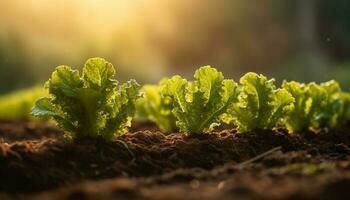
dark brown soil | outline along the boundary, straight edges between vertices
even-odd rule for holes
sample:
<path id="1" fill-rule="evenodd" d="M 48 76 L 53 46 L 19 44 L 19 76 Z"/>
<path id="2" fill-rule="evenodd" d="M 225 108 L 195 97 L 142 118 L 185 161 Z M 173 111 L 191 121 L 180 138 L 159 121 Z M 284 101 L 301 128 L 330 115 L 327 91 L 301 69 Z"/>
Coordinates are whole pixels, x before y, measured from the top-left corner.
<path id="1" fill-rule="evenodd" d="M 1 121 L 0 129 L 0 199 L 76 199 L 164 199 L 168 200 L 193 199 L 207 200 L 214 199 L 350 199 L 350 132 L 346 130 L 329 131 L 323 130 L 318 133 L 305 133 L 301 135 L 289 135 L 283 128 L 276 131 L 260 131 L 238 134 L 232 128 L 208 135 L 187 136 L 177 133 L 165 135 L 160 132 L 151 124 L 136 124 L 131 130 L 136 131 L 119 137 L 119 141 L 109 143 L 101 141 L 67 141 L 62 137 L 63 133 L 57 127 L 46 122 L 31 122 Z M 146 131 L 145 127 L 153 131 Z"/>

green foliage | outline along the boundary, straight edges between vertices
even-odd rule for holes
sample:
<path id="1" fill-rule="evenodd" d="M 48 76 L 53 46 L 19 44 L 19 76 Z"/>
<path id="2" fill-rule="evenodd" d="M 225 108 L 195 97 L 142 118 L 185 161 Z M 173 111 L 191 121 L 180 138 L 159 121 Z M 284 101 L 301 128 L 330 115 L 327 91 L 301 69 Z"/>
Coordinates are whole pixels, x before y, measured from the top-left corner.
<path id="1" fill-rule="evenodd" d="M 48 95 L 48 91 L 43 88 L 36 86 L 33 87 L 21 90 L 15 91 L 11 93 L 1 96 L 0 97 L 0 118 L 3 119 L 31 119 L 32 117 L 30 114 L 31 108 L 33 107 L 36 100 L 37 99 L 42 96 L 46 96 Z"/>
<path id="2" fill-rule="evenodd" d="M 292 104 L 294 100 L 290 93 L 283 89 L 276 89 L 273 78 L 269 80 L 264 76 L 249 72 L 240 79 L 241 89 L 240 93 L 238 97 L 238 102 L 230 107 L 227 114 L 224 119 L 228 123 L 230 122 L 235 124 L 239 132 L 243 132 L 258 129 L 271 129 L 283 123 L 284 117 L 292 108 Z"/>
<path id="3" fill-rule="evenodd" d="M 101 58 L 91 58 L 84 64 L 82 76 L 79 75 L 79 71 L 73 70 L 67 66 L 58 66 L 51 76 L 51 79 L 45 84 L 49 91 L 50 97 L 45 97 L 38 100 L 32 110 L 33 116 L 47 116 L 52 117 L 65 132 L 67 137 L 74 138 L 96 138 L 100 137 L 106 140 L 112 140 L 116 134 L 122 134 L 126 132 L 128 127 L 135 112 L 135 102 L 139 95 L 139 86 L 135 80 L 131 80 L 124 84 L 118 87 L 118 82 L 112 78 L 115 73 L 113 65 Z"/>
<path id="4" fill-rule="evenodd" d="M 232 80 L 225 79 L 221 72 L 219 72 L 215 69 L 209 66 L 205 66 L 197 70 L 194 75 L 195 81 L 191 82 L 179 76 L 174 76 L 170 79 L 165 81 L 161 84 L 161 95 L 164 97 L 170 97 L 173 102 L 174 107 L 172 111 L 176 119 L 176 125 L 179 127 L 180 131 L 189 134 L 200 134 L 212 131 L 214 127 L 220 125 L 221 118 L 227 111 L 228 106 L 232 104 L 236 100 L 237 92 L 237 84 Z"/>
<path id="5" fill-rule="evenodd" d="M 289 130 L 295 132 L 308 130 L 310 128 L 314 129 L 322 127 L 334 127 L 338 125 L 338 119 L 345 121 L 346 115 L 347 115 L 345 110 L 349 108 L 344 105 L 347 95 L 343 94 L 341 95 L 340 91 L 341 91 L 338 83 L 334 81 L 331 81 L 320 84 L 313 83 L 305 84 L 299 83 L 294 81 L 288 82 L 284 81 L 282 87 L 291 93 L 295 100 L 293 105 L 294 109 L 289 114 L 286 121 L 286 125 Z"/>
<path id="6" fill-rule="evenodd" d="M 350 119 L 350 93 L 340 92 L 339 94 L 339 98 L 341 102 L 341 108 L 339 109 L 338 116 L 338 126 L 346 126 Z"/>
<path id="7" fill-rule="evenodd" d="M 315 102 L 312 102 L 312 99 L 309 97 L 310 93 L 308 90 L 309 86 L 304 84 L 299 83 L 294 81 L 288 82 L 284 81 L 282 85 L 282 88 L 286 89 L 287 91 L 291 93 L 295 100 L 293 104 L 293 109 L 288 115 L 286 121 L 286 125 L 289 130 L 294 131 L 307 130 L 311 122 L 312 111 L 315 111 L 315 109 L 311 109 L 312 106 L 315 107 Z"/>
<path id="8" fill-rule="evenodd" d="M 160 93 L 160 86 L 157 85 L 144 85 L 140 90 L 143 94 L 143 98 L 138 99 L 136 103 L 137 112 L 137 116 L 151 121 L 157 124 L 157 125 L 162 131 L 167 133 L 172 132 L 178 130 L 175 123 L 176 119 L 172 112 L 173 104 L 171 98 L 167 97 L 162 97 Z M 160 85 L 166 80 L 165 79 L 160 82 Z"/>
<path id="9" fill-rule="evenodd" d="M 336 127 L 338 124 L 338 120 L 340 112 L 341 111 L 343 102 L 341 100 L 339 95 L 340 95 L 341 90 L 339 85 L 336 81 L 333 80 L 326 82 L 319 85 L 317 86 L 321 88 L 321 90 L 324 90 L 326 95 L 322 95 L 323 100 L 323 104 L 321 104 L 316 116 L 314 122 L 313 126 L 316 128 L 323 127 Z"/>

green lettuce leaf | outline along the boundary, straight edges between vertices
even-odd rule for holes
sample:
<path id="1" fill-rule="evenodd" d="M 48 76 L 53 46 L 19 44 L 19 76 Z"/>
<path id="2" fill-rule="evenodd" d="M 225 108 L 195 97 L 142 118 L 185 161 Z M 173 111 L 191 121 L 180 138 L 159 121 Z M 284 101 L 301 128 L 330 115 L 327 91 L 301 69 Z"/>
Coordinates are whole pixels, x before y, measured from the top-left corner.
<path id="1" fill-rule="evenodd" d="M 30 112 L 35 103 L 38 98 L 48 95 L 48 91 L 42 87 L 40 86 L 35 86 L 24 89 L 18 90 L 17 90 L 13 92 L 6 94 L 0 96 L 0 119 L 6 119 L 21 120 L 25 119 L 26 120 L 31 120 L 38 119 L 29 114 L 31 113 Z M 45 118 L 41 119 L 45 120 Z"/>
<path id="2" fill-rule="evenodd" d="M 295 100 L 293 106 L 293 110 L 289 113 L 287 117 L 286 124 L 287 128 L 292 132 L 297 132 L 304 131 L 310 129 L 316 129 L 322 127 L 334 127 L 338 125 L 338 118 L 340 117 L 340 113 L 343 108 L 343 102 L 340 97 L 341 90 L 339 84 L 334 81 L 329 81 L 324 83 L 318 84 L 313 82 L 308 84 L 304 84 L 293 81 L 289 82 L 283 81 L 282 87 L 291 93 Z"/>
<path id="3" fill-rule="evenodd" d="M 176 124 L 176 120 L 174 114 L 172 113 L 173 105 L 171 98 L 161 96 L 160 91 L 160 85 L 167 79 L 163 79 L 158 85 L 145 85 L 139 90 L 143 93 L 143 98 L 138 99 L 136 104 L 137 116 L 144 119 L 151 121 L 157 124 L 158 127 L 164 132 L 168 133 L 173 132 L 177 130 Z"/>
<path id="4" fill-rule="evenodd" d="M 221 72 L 218 72 L 216 69 L 209 66 L 205 66 L 197 70 L 194 75 L 195 81 L 191 82 L 179 76 L 175 76 L 168 80 L 164 81 L 161 85 L 161 96 L 171 98 L 173 105 L 173 109 L 172 111 L 176 119 L 176 124 L 180 131 L 189 134 L 200 134 L 212 131 L 214 127 L 220 125 L 222 116 L 227 112 L 228 106 L 232 104 L 237 98 L 237 84 L 232 80 L 225 79 Z"/>
<path id="5" fill-rule="evenodd" d="M 135 102 L 139 95 L 139 86 L 136 81 L 132 80 L 124 84 L 118 88 L 118 82 L 112 78 L 115 73 L 114 67 L 108 62 L 101 58 L 91 58 L 84 64 L 82 77 L 77 70 L 73 70 L 67 66 L 60 66 L 53 72 L 49 81 L 45 84 L 49 91 L 50 97 L 39 99 L 32 111 L 33 116 L 52 117 L 62 129 L 66 131 L 66 136 L 70 138 L 102 138 L 106 140 L 112 140 L 116 134 L 121 134 L 126 132 L 132 118 L 135 113 Z"/>
<path id="6" fill-rule="evenodd" d="M 227 114 L 224 119 L 227 123 L 232 123 L 236 125 L 239 132 L 244 132 L 259 129 L 270 129 L 276 127 L 284 122 L 284 116 L 291 110 L 294 99 L 290 93 L 284 89 L 276 89 L 273 79 L 268 80 L 265 76 L 250 72 L 245 75 L 240 79 L 241 89 L 238 99 L 238 102 L 230 107 Z"/>
<path id="7" fill-rule="evenodd" d="M 332 80 L 327 82 L 319 84 L 319 87 L 323 90 L 326 95 L 323 95 L 318 98 L 323 98 L 323 104 L 321 104 L 319 109 L 316 113 L 315 119 L 313 123 L 313 127 L 315 128 L 324 127 L 330 127 L 332 128 L 337 126 L 338 124 L 338 119 L 342 106 L 343 102 L 341 100 L 339 95 L 340 95 L 341 90 L 339 85 L 336 81 Z"/>
<path id="8" fill-rule="evenodd" d="M 344 92 L 340 92 L 339 94 L 339 98 L 341 102 L 341 108 L 339 109 L 338 116 L 338 126 L 343 127 L 344 127 L 349 124 L 350 118 L 350 93 Z"/>

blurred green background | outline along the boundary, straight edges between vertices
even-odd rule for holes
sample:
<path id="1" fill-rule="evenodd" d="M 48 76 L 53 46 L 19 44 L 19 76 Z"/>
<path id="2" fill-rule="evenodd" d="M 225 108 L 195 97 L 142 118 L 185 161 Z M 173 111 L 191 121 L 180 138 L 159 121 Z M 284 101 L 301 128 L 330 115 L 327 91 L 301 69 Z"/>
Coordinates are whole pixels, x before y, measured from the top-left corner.
<path id="1" fill-rule="evenodd" d="M 64 64 L 77 68 L 81 67 L 87 58 L 99 56 L 111 61 L 117 69 L 117 79 L 124 80 L 135 78 L 142 83 L 156 83 L 162 77 L 177 74 L 190 78 L 196 68 L 205 65 L 212 65 L 225 73 L 227 77 L 237 79 L 244 73 L 251 71 L 259 72 L 278 79 L 295 79 L 301 81 L 323 81 L 335 78 L 340 81 L 345 91 L 350 89 L 350 2 L 346 0 L 268 0 L 254 1 L 232 0 L 150 0 L 62 0 L 58 1 L 48 0 L 1 0 L 0 5 L 0 94 L 42 83 L 47 80 L 54 67 Z"/>

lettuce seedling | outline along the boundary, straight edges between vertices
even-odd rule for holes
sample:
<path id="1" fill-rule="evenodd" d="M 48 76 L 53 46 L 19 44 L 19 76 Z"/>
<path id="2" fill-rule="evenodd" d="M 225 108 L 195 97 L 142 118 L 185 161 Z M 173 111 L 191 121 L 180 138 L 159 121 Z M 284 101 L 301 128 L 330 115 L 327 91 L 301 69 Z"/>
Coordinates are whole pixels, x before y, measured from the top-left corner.
<path id="1" fill-rule="evenodd" d="M 286 125 L 289 130 L 294 132 L 297 131 L 303 131 L 308 129 L 311 123 L 311 119 L 314 111 L 316 110 L 310 108 L 315 107 L 316 103 L 320 105 L 320 102 L 313 102 L 311 97 L 310 96 L 309 86 L 304 84 L 293 81 L 289 82 L 284 81 L 282 85 L 282 88 L 286 89 L 287 91 L 291 93 L 295 100 L 293 104 L 293 109 L 288 115 L 286 119 Z"/>
<path id="2" fill-rule="evenodd" d="M 338 120 L 340 112 L 342 108 L 343 101 L 340 98 L 340 94 L 341 90 L 339 85 L 340 84 L 333 80 L 326 82 L 319 85 L 320 88 L 325 91 L 326 95 L 326 96 L 323 100 L 324 104 L 322 104 L 317 113 L 315 117 L 315 120 L 313 120 L 313 126 L 314 128 L 325 127 L 329 127 L 333 128 L 337 126 L 338 124 Z"/>
<path id="3" fill-rule="evenodd" d="M 179 127 L 180 131 L 189 134 L 200 134 L 212 131 L 214 127 L 220 125 L 221 118 L 227 111 L 228 106 L 232 104 L 236 100 L 237 88 L 237 84 L 232 80 L 225 79 L 221 72 L 218 72 L 216 69 L 209 66 L 205 66 L 197 70 L 194 75 L 195 81 L 191 82 L 179 76 L 174 76 L 170 79 L 163 82 L 161 86 L 161 95 L 164 97 L 170 97 L 174 107 L 172 111 L 176 119 L 176 125 Z"/>
<path id="4" fill-rule="evenodd" d="M 48 95 L 48 91 L 43 88 L 39 86 L 36 86 L 28 88 L 19 90 L 0 96 L 0 119 L 24 119 L 28 120 L 29 119 L 33 120 L 33 116 L 29 114 L 31 110 L 34 105 L 36 100 L 40 97 Z"/>
<path id="5" fill-rule="evenodd" d="M 339 109 L 338 116 L 338 126 L 340 126 L 342 127 L 347 125 L 350 120 L 350 93 L 342 92 L 339 93 L 339 98 L 341 102 L 341 108 Z"/>
<path id="6" fill-rule="evenodd" d="M 232 123 L 236 125 L 238 132 L 244 132 L 259 129 L 271 129 L 283 123 L 285 115 L 291 110 L 294 99 L 290 93 L 284 89 L 276 89 L 273 79 L 268 80 L 265 76 L 250 72 L 246 74 L 240 79 L 241 89 L 240 93 L 238 97 L 238 102 L 230 107 L 227 114 L 224 119 L 227 123 Z"/>
<path id="7" fill-rule="evenodd" d="M 172 114 L 173 104 L 171 98 L 161 96 L 160 91 L 160 85 L 167 79 L 163 79 L 159 85 L 144 85 L 140 90 L 143 95 L 143 98 L 138 99 L 136 103 L 137 113 L 137 117 L 145 119 L 151 121 L 157 124 L 157 125 L 162 131 L 167 133 L 172 132 L 177 130 L 176 123 L 175 125 L 176 119 L 173 113 Z"/>
<path id="8" fill-rule="evenodd" d="M 139 86 L 135 80 L 131 80 L 118 87 L 118 82 L 111 78 L 115 75 L 115 70 L 112 64 L 101 58 L 91 58 L 84 64 L 82 76 L 79 75 L 79 71 L 73 70 L 67 66 L 60 66 L 52 73 L 51 78 L 45 85 L 49 91 L 50 97 L 44 97 L 38 100 L 32 110 L 33 116 L 46 117 L 52 117 L 65 132 L 67 137 L 80 139 L 83 138 L 102 138 L 106 140 L 112 140 L 116 134 L 120 134 L 125 133 L 135 112 L 135 102 L 139 95 Z"/>
<path id="9" fill-rule="evenodd" d="M 338 83 L 334 81 L 325 82 L 319 85 L 315 83 L 304 84 L 293 81 L 289 82 L 283 81 L 282 87 L 291 93 L 295 100 L 293 106 L 293 110 L 287 115 L 286 125 L 289 130 L 293 132 L 296 132 L 308 130 L 310 128 L 315 129 L 321 127 L 333 127 L 337 125 L 338 114 L 339 114 L 342 108 L 342 102 L 339 97 L 340 92 L 340 88 Z"/>

